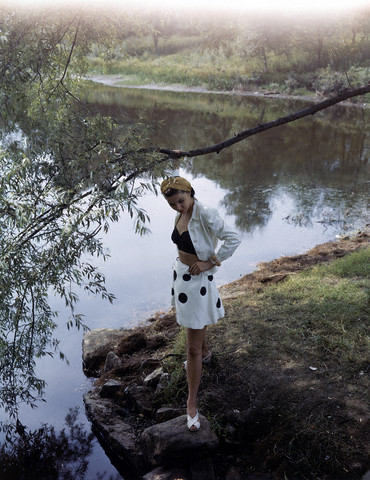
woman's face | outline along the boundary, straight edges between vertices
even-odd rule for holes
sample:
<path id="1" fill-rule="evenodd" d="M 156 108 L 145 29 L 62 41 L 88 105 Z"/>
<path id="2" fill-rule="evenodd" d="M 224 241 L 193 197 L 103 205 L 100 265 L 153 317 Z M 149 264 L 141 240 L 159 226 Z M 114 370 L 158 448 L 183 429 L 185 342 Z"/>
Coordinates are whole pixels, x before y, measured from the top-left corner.
<path id="1" fill-rule="evenodd" d="M 180 192 L 180 193 L 173 195 L 170 197 L 166 199 L 171 208 L 178 212 L 182 214 L 190 213 L 194 202 L 194 200 L 191 196 L 190 192 Z"/>

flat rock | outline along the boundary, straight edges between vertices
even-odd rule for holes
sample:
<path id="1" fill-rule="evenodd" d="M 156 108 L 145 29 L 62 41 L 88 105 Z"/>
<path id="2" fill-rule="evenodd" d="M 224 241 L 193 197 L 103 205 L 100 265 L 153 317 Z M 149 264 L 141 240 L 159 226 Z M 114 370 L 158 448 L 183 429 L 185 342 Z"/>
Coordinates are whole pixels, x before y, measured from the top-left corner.
<path id="1" fill-rule="evenodd" d="M 89 391 L 83 397 L 88 417 L 91 421 L 102 443 L 109 447 L 119 461 L 130 466 L 134 472 L 143 472 L 144 459 L 137 442 L 135 429 L 121 419 L 116 410 L 114 404 L 111 400 L 99 397 L 97 392 Z"/>
<path id="2" fill-rule="evenodd" d="M 156 369 L 144 379 L 144 382 L 143 382 L 145 386 L 154 387 L 156 387 L 160 380 L 161 376 L 164 372 L 163 371 L 163 367 L 159 367 Z"/>
<path id="3" fill-rule="evenodd" d="M 100 396 L 103 398 L 110 398 L 114 396 L 121 388 L 123 383 L 119 381 L 114 379 L 110 379 L 103 385 L 100 391 Z"/>
<path id="4" fill-rule="evenodd" d="M 184 409 L 175 408 L 167 407 L 162 407 L 157 410 L 156 415 L 156 421 L 159 423 L 165 422 L 169 420 L 173 419 L 179 416 L 184 413 Z"/>
<path id="5" fill-rule="evenodd" d="M 216 435 L 211 429 L 210 423 L 204 416 L 200 415 L 201 428 L 195 432 L 190 432 L 186 425 L 187 416 L 183 415 L 172 420 L 149 427 L 143 431 L 141 438 L 142 450 L 147 460 L 153 467 L 177 463 L 183 463 L 188 459 L 193 462 L 208 455 L 216 450 L 218 445 L 218 440 Z"/>

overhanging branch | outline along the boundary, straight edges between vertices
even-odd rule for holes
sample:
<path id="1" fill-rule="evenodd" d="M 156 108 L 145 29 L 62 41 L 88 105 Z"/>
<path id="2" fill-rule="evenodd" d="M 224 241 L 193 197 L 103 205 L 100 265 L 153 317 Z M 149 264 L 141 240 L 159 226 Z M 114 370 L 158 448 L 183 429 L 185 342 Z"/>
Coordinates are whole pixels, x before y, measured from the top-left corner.
<path id="1" fill-rule="evenodd" d="M 176 159 L 184 157 L 194 157 L 209 154 L 214 152 L 218 153 L 222 150 L 235 144 L 251 136 L 281 125 L 286 124 L 307 116 L 312 115 L 331 106 L 353 97 L 370 93 L 370 83 L 368 85 L 354 89 L 348 90 L 335 97 L 329 98 L 319 103 L 312 105 L 292 114 L 241 132 L 237 134 L 233 137 L 217 144 L 203 148 L 187 151 L 173 150 L 158 148 L 144 148 L 140 149 L 136 152 L 141 154 L 158 152 L 165 155 L 156 162 L 161 163 L 166 162 L 169 158 Z M 22 245 L 34 238 L 45 226 L 63 215 L 65 210 L 92 194 L 95 189 L 88 189 L 64 204 L 57 204 L 52 206 L 45 212 L 38 217 L 22 232 L 17 236 L 17 241 Z M 142 167 L 126 176 L 123 172 L 115 180 L 115 184 L 105 189 L 107 193 L 114 191 L 118 188 L 119 182 L 128 183 L 148 171 L 151 167 Z M 90 205 L 86 213 L 88 213 L 95 205 L 98 200 L 97 198 Z M 136 153 L 134 152 L 126 152 L 118 160 L 123 160 L 126 155 Z"/>
<path id="2" fill-rule="evenodd" d="M 289 123 L 310 115 L 313 115 L 318 112 L 343 101 L 353 97 L 363 95 L 370 92 L 370 82 L 369 84 L 355 89 L 347 90 L 339 95 L 325 100 L 314 105 L 305 108 L 297 112 L 264 124 L 243 131 L 237 134 L 233 137 L 222 142 L 206 147 L 188 151 L 161 149 L 156 150 L 171 158 L 194 157 L 214 153 L 218 153 L 222 150 L 235 144 L 247 138 L 275 127 Z"/>

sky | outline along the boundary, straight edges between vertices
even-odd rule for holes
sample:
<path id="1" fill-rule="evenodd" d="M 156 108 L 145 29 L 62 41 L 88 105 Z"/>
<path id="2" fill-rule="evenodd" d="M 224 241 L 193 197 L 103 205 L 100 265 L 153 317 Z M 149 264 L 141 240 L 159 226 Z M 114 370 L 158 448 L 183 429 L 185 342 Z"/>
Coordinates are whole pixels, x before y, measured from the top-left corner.
<path id="1" fill-rule="evenodd" d="M 149 5 L 159 5 L 162 7 L 165 5 L 169 7 L 176 5 L 176 8 L 188 8 L 194 10 L 198 8 L 224 10 L 239 10 L 246 11 L 251 10 L 256 11 L 283 11 L 287 12 L 297 10 L 323 10 L 332 9 L 337 10 L 346 9 L 350 6 L 353 7 L 357 5 L 365 5 L 370 6 L 370 0 L 174 0 L 142 0 Z"/>
<path id="2" fill-rule="evenodd" d="M 359 7 L 370 7 L 370 0 L 53 0 L 52 3 L 55 7 L 57 4 L 74 5 L 79 4 L 83 6 L 105 8 L 107 9 L 112 8 L 125 9 L 129 4 L 135 7 L 152 9 L 159 8 L 162 10 L 177 10 L 182 9 L 196 11 L 196 10 L 215 11 L 224 11 L 263 12 L 292 13 L 297 12 L 308 13 L 332 12 L 339 13 L 346 10 L 352 10 Z M 18 6 L 37 7 L 50 5 L 50 0 L 9 0 L 4 2 Z"/>

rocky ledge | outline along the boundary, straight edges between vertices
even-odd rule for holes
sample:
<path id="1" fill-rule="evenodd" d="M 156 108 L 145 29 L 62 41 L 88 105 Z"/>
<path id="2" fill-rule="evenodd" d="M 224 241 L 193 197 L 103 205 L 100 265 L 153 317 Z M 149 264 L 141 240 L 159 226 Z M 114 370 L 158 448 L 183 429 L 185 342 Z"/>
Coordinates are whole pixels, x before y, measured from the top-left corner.
<path id="1" fill-rule="evenodd" d="M 200 414 L 202 428 L 195 433 L 190 432 L 186 425 L 186 410 L 165 407 L 161 406 L 161 394 L 169 383 L 169 374 L 164 371 L 162 364 L 163 360 L 173 355 L 166 352 L 166 346 L 172 342 L 179 329 L 175 321 L 174 312 L 166 313 L 159 313 L 150 320 L 148 325 L 130 330 L 99 329 L 85 333 L 83 341 L 83 363 L 84 371 L 87 376 L 99 376 L 95 389 L 83 395 L 88 416 L 92 422 L 96 434 L 114 461 L 120 465 L 125 473 L 125 477 L 142 478 L 146 480 L 179 478 L 188 479 L 214 479 L 212 456 L 218 448 L 218 437 L 212 430 L 210 422 Z"/>
<path id="2" fill-rule="evenodd" d="M 211 390 L 202 393 L 210 406 L 212 426 L 208 419 L 201 415 L 201 429 L 194 433 L 187 430 L 186 423 L 186 379 L 181 367 L 183 357 L 175 354 L 174 343 L 178 336 L 179 330 L 173 311 L 157 313 L 143 325 L 130 330 L 97 329 L 86 333 L 83 340 L 83 368 L 86 375 L 96 378 L 94 389 L 84 395 L 84 400 L 87 413 L 96 434 L 112 460 L 123 473 L 125 479 L 160 480 L 213 480 L 217 477 L 229 480 L 241 480 L 284 478 L 278 475 L 279 470 L 284 471 L 284 461 L 276 454 L 266 457 L 264 473 L 269 470 L 274 474 L 262 473 L 256 476 L 242 476 L 235 466 L 238 460 L 236 450 L 242 439 L 259 438 L 259 432 L 254 431 L 263 421 L 264 412 L 256 407 L 248 408 L 244 405 L 234 408 L 235 399 L 229 397 L 223 398 L 230 406 L 230 411 L 225 421 L 221 436 L 217 437 L 218 413 L 217 395 Z M 369 234 L 362 234 L 354 238 L 326 244 L 316 247 L 306 254 L 278 259 L 260 266 L 259 270 L 221 288 L 221 294 L 226 303 L 251 289 L 257 292 L 269 284 L 281 281 L 289 275 L 308 266 L 341 256 L 369 243 Z M 218 363 L 217 355 L 213 355 L 211 364 L 216 384 L 222 376 L 222 369 Z M 172 376 L 183 376 L 183 392 L 171 388 Z M 171 375 L 165 369 L 169 362 L 176 362 L 177 368 L 171 368 Z M 234 456 L 236 461 L 225 465 L 224 459 Z"/>

